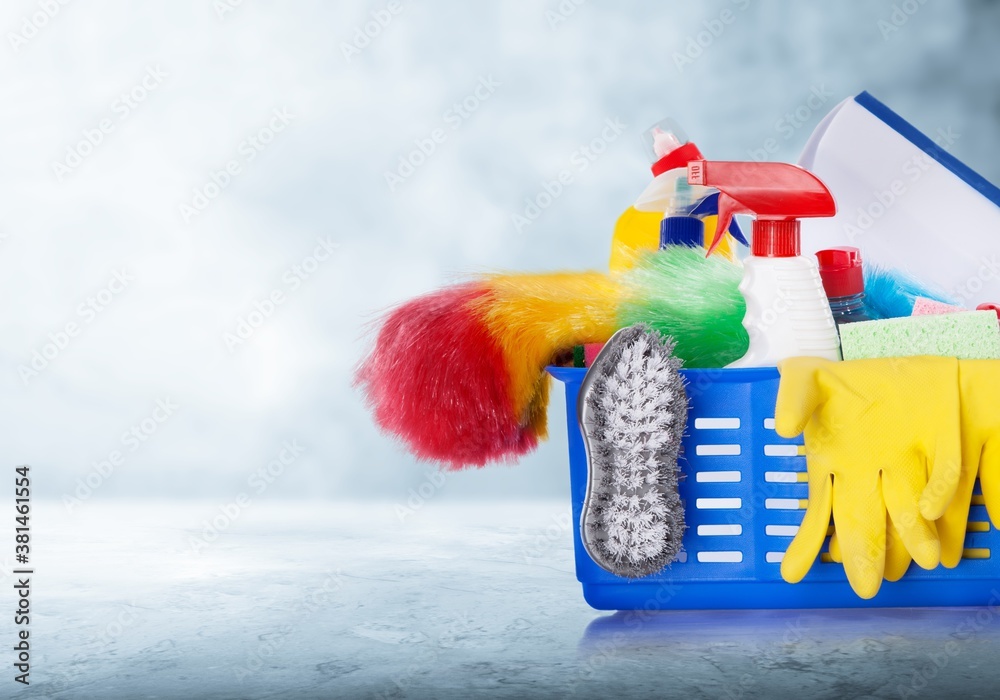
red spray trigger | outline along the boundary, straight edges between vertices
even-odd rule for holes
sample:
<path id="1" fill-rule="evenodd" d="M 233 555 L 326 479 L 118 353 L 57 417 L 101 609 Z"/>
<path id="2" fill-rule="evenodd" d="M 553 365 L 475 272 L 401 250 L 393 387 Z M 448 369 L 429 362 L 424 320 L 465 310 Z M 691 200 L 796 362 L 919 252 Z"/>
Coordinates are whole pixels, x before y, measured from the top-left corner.
<path id="1" fill-rule="evenodd" d="M 752 254 L 770 257 L 786 257 L 799 255 L 799 233 L 798 218 L 833 216 L 836 212 L 836 205 L 830 192 L 816 176 L 800 167 L 784 163 L 709 161 L 699 160 L 688 163 L 688 182 L 693 185 L 713 187 L 720 191 L 718 210 L 719 218 L 715 236 L 709 248 L 709 255 L 716 248 L 735 214 L 751 214 L 756 216 L 753 227 Z"/>
<path id="2" fill-rule="evenodd" d="M 718 246 L 729 228 L 735 214 L 740 213 L 750 213 L 735 199 L 725 191 L 720 191 L 718 202 L 718 216 L 714 238 L 708 248 L 706 257 L 711 255 Z M 688 182 L 692 185 L 706 185 L 706 160 L 697 160 L 688 162 Z"/>

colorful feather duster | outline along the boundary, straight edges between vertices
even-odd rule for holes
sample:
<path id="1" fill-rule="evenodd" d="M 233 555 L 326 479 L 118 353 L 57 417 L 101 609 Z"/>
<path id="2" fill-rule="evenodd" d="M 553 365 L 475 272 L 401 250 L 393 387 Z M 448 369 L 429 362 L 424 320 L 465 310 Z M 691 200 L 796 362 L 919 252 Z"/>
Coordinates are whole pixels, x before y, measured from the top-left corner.
<path id="1" fill-rule="evenodd" d="M 506 360 L 473 305 L 489 293 L 481 284 L 464 284 L 414 299 L 394 309 L 383 320 L 372 351 L 357 371 L 355 382 L 362 389 L 379 427 L 401 440 L 411 452 L 421 458 L 442 463 L 455 468 L 467 465 L 481 465 L 492 459 L 515 457 L 530 451 L 537 443 L 537 434 L 523 428 L 512 411 L 510 375 Z"/>
<path id="2" fill-rule="evenodd" d="M 412 300 L 391 311 L 382 321 L 371 352 L 358 369 L 354 383 L 361 388 L 379 426 L 402 441 L 416 457 L 456 468 L 513 460 L 533 449 L 546 434 L 549 383 L 543 369 L 563 351 L 580 342 L 604 342 L 614 333 L 619 287 L 606 275 L 599 273 L 557 273 L 537 275 L 493 275 Z"/>

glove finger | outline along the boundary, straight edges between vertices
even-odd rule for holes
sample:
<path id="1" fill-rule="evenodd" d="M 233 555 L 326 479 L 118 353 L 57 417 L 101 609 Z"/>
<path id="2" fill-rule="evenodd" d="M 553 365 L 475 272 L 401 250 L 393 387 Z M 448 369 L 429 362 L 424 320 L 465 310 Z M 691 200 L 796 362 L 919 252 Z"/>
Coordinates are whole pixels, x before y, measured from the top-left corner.
<path id="1" fill-rule="evenodd" d="M 1000 529 L 1000 442 L 990 439 L 983 448 L 978 473 L 986 507 L 994 527 Z"/>
<path id="2" fill-rule="evenodd" d="M 961 437 L 958 421 L 942 420 L 938 437 L 929 461 L 927 483 L 920 497 L 919 505 L 921 514 L 928 520 L 936 520 L 944 514 L 956 493 L 962 474 L 962 464 Z M 949 411 L 949 407 L 945 405 L 939 406 L 940 416 L 959 416 L 958 402 L 956 397 L 953 411 Z"/>
<path id="3" fill-rule="evenodd" d="M 797 583 L 804 577 L 816 560 L 825 539 L 831 516 L 832 502 L 832 475 L 824 473 L 814 478 L 810 474 L 808 505 L 801 525 L 796 535 L 790 544 L 782 560 L 781 567 L 781 575 L 787 583 Z"/>
<path id="4" fill-rule="evenodd" d="M 783 437 L 790 438 L 801 434 L 822 399 L 816 378 L 817 370 L 831 362 L 829 360 L 811 357 L 795 357 L 782 361 L 778 366 L 781 376 L 775 410 L 775 431 Z"/>
<path id="5" fill-rule="evenodd" d="M 898 581 L 906 572 L 912 560 L 890 516 L 888 516 L 886 526 L 886 551 L 884 579 L 893 582 Z"/>
<path id="6" fill-rule="evenodd" d="M 935 524 L 922 516 L 918 503 L 921 475 L 914 470 L 904 471 L 888 469 L 881 473 L 881 488 L 886 508 L 898 533 L 910 555 L 919 566 L 925 569 L 932 569 L 940 563 L 941 548 Z"/>
<path id="7" fill-rule="evenodd" d="M 835 529 L 832 535 L 831 535 L 828 552 L 832 561 L 838 563 L 843 563 L 843 557 L 836 531 Z"/>
<path id="8" fill-rule="evenodd" d="M 853 483 L 846 479 L 834 481 L 833 506 L 833 517 L 843 559 L 844 569 L 851 587 L 860 598 L 867 599 L 874 597 L 881 585 L 885 569 L 886 527 L 887 516 L 878 480 Z"/>
<path id="9" fill-rule="evenodd" d="M 968 523 L 972 492 L 980 462 L 979 455 L 981 451 L 978 445 L 966 444 L 963 450 L 963 462 L 961 478 L 952 501 L 943 516 L 936 521 L 936 525 L 941 551 L 940 556 L 941 564 L 947 568 L 955 568 L 961 560 L 963 554 Z"/>

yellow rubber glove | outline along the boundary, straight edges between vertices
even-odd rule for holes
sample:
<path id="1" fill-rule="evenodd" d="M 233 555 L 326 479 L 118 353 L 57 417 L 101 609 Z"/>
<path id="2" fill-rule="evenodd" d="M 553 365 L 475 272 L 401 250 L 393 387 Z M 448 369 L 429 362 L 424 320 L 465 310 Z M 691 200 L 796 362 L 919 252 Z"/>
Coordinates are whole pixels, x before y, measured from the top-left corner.
<path id="1" fill-rule="evenodd" d="M 912 559 L 891 519 L 887 513 L 886 532 L 886 549 L 883 579 L 892 582 L 900 580 L 908 569 Z M 830 538 L 829 552 L 831 559 L 838 563 L 843 563 L 843 555 L 840 548 L 836 530 Z"/>
<path id="2" fill-rule="evenodd" d="M 804 432 L 809 482 L 809 502 L 801 527 L 782 560 L 782 577 L 792 584 L 802 579 L 811 567 L 822 546 L 832 515 L 837 536 L 836 546 L 852 588 L 862 599 L 875 596 L 886 573 L 887 530 L 891 543 L 897 540 L 922 568 L 934 568 L 940 561 L 940 545 L 934 521 L 945 513 L 960 481 L 959 383 L 957 359 L 936 357 L 881 358 L 840 362 L 805 357 L 788 359 L 779 365 L 781 377 L 775 416 L 777 434 L 790 438 Z M 889 560 L 889 576 L 901 576 L 907 563 L 894 543 Z"/>
<path id="3" fill-rule="evenodd" d="M 1000 529 L 1000 360 L 960 360 L 959 365 L 962 443 L 962 471 L 959 485 L 951 505 L 937 524 L 941 541 L 941 562 L 945 567 L 954 568 L 962 559 L 974 481 L 979 475 L 986 507 L 994 526 Z"/>

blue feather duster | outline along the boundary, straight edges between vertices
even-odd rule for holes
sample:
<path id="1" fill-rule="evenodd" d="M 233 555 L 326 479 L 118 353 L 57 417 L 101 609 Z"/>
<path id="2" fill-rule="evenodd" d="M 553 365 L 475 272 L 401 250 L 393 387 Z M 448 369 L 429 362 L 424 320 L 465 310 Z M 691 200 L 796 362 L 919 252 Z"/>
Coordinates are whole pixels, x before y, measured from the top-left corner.
<path id="1" fill-rule="evenodd" d="M 903 272 L 866 263 L 864 271 L 866 304 L 873 318 L 880 319 L 902 317 L 911 315 L 917 297 L 922 297 L 953 305 L 961 305 L 960 303 L 940 292 L 925 286 Z"/>

